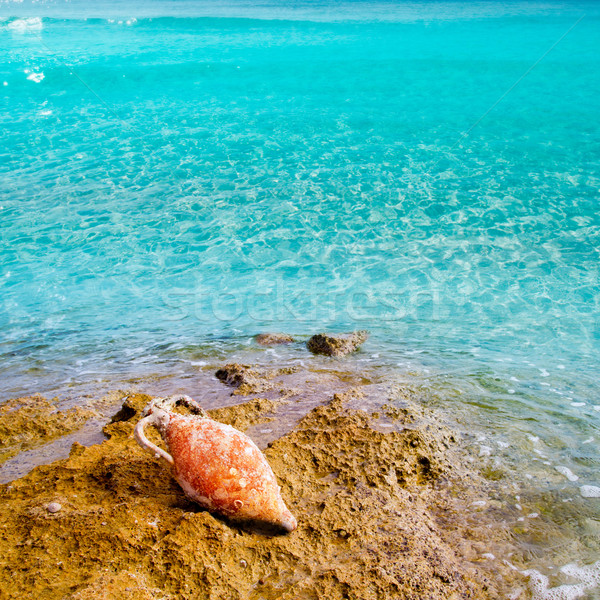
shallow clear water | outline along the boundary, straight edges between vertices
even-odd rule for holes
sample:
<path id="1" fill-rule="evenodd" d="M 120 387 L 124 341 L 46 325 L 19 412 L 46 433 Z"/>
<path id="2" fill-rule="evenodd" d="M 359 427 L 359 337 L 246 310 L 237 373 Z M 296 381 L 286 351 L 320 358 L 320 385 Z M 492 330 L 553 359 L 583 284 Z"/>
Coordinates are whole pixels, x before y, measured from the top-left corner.
<path id="1" fill-rule="evenodd" d="M 103 2 L 0 3 L 0 399 L 34 391 L 63 390 L 94 379 L 107 382 L 142 374 L 171 372 L 184 378 L 207 360 L 243 351 L 253 334 L 274 329 L 307 336 L 320 330 L 370 329 L 372 336 L 357 359 L 414 378 L 444 396 L 448 405 L 496 431 L 518 431 L 556 441 L 557 453 L 591 485 L 598 473 L 600 330 L 600 96 L 599 7 L 594 2 L 321 2 L 292 3 Z M 300 346 L 283 352 L 281 359 L 310 360 Z M 592 438 L 582 460 L 580 443 Z"/>

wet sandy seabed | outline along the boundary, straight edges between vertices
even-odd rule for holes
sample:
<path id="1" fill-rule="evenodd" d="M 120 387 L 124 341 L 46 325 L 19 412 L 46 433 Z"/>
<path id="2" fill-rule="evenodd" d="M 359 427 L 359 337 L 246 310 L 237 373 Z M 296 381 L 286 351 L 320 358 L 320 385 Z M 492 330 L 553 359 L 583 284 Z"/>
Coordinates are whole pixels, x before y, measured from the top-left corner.
<path id="1" fill-rule="evenodd" d="M 187 499 L 163 462 L 143 452 L 133 440 L 132 430 L 150 396 L 137 392 L 116 392 L 88 401 L 86 407 L 71 407 L 37 397 L 5 404 L 0 414 L 1 456 L 6 462 L 0 474 L 5 479 L 22 476 L 0 487 L 0 555 L 2 559 L 0 587 L 9 598 L 88 599 L 263 598 L 449 599 L 532 598 L 528 539 L 559 534 L 547 523 L 538 530 L 526 521 L 515 527 L 514 511 L 505 500 L 508 492 L 500 474 L 475 468 L 458 434 L 425 408 L 417 391 L 343 371 L 310 371 L 299 368 L 259 369 L 230 364 L 221 370 L 221 397 L 214 396 L 213 403 L 230 405 L 212 409 L 212 417 L 246 431 L 263 449 L 282 487 L 283 498 L 299 521 L 298 529 L 289 535 L 274 536 L 216 518 Z M 70 447 L 69 457 L 25 472 L 34 464 Z M 101 420 L 110 414 L 115 415 L 103 429 L 104 441 L 86 447 L 80 443 L 100 442 Z M 52 502 L 61 506 L 57 513 L 47 510 Z"/>

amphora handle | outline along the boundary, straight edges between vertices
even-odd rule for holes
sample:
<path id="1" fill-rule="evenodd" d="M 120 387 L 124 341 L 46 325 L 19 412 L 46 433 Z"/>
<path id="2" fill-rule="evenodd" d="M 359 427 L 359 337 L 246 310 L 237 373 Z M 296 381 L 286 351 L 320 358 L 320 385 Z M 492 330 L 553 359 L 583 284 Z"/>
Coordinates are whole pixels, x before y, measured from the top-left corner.
<path id="1" fill-rule="evenodd" d="M 143 448 L 154 454 L 156 456 L 162 458 L 172 465 L 174 464 L 174 460 L 170 454 L 147 439 L 144 432 L 146 425 L 153 425 L 158 428 L 157 420 L 159 418 L 156 413 L 152 413 L 141 419 L 134 428 L 134 436 L 139 445 Z"/>
<path id="2" fill-rule="evenodd" d="M 166 460 L 169 464 L 173 465 L 174 461 L 171 455 L 148 440 L 144 432 L 146 425 L 153 425 L 162 433 L 169 421 L 169 412 L 178 405 L 185 405 L 190 409 L 191 413 L 203 418 L 209 417 L 207 414 L 197 402 L 190 397 L 185 395 L 177 395 L 164 398 L 158 398 L 151 401 L 144 411 L 145 416 L 138 422 L 134 430 L 134 436 L 139 445 L 153 454 Z"/>

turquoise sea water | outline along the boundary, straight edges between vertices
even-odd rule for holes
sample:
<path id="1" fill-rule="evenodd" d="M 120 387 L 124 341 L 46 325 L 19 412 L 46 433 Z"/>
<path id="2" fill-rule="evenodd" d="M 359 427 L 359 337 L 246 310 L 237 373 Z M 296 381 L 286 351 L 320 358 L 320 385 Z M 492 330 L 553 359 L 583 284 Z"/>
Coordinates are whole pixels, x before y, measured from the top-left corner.
<path id="1" fill-rule="evenodd" d="M 1 264 L 0 295 L 2 394 L 12 393 L 25 383 L 14 379 L 28 367 L 52 379 L 57 358 L 70 368 L 77 361 L 119 359 L 126 349 L 168 344 L 188 346 L 275 328 L 297 333 L 363 327 L 392 352 L 421 351 L 459 368 L 472 359 L 482 364 L 498 354 L 551 371 L 561 363 L 577 383 L 595 381 L 600 346 L 599 225 L 600 57 L 597 39 L 600 12 L 594 3 L 309 3 L 284 7 L 157 2 L 96 5 L 4 3 L 0 5 L 0 150 Z"/>
<path id="2" fill-rule="evenodd" d="M 323 330 L 369 329 L 372 336 L 357 360 L 417 377 L 421 383 L 474 408 L 494 429 L 553 439 L 555 454 L 581 476 L 580 483 L 599 484 L 600 370 L 600 7 L 595 2 L 262 2 L 0 2 L 0 398 L 77 387 L 78 383 L 167 371 L 185 374 L 206 358 L 238 351 L 256 332 L 277 330 L 305 336 Z M 306 359 L 301 347 L 284 350 L 290 360 Z"/>

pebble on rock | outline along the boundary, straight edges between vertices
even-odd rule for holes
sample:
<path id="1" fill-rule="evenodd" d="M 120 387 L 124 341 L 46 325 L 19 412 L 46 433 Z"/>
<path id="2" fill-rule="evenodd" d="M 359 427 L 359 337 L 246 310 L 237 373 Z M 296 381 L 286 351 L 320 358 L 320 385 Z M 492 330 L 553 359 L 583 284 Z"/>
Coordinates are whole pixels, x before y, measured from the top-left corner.
<path id="1" fill-rule="evenodd" d="M 60 511 L 62 507 L 60 503 L 56 502 L 51 502 L 47 507 L 48 512 L 52 513 L 56 513 Z"/>

